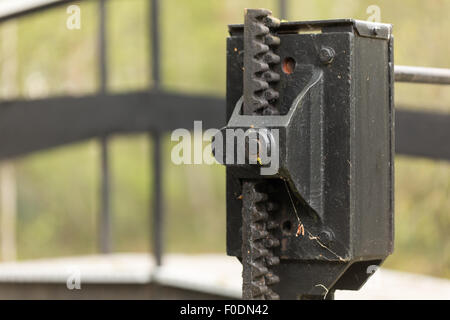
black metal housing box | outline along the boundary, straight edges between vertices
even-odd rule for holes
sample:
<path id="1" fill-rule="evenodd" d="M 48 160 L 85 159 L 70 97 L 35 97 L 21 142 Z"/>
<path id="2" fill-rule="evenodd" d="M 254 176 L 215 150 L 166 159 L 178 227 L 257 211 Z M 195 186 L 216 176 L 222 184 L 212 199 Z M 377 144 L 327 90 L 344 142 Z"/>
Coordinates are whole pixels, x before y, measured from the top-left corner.
<path id="1" fill-rule="evenodd" d="M 305 189 L 297 195 L 296 204 L 308 234 L 302 237 L 295 236 L 295 230 L 282 230 L 287 221 L 295 227 L 296 221 L 282 181 L 277 184 L 282 205 L 281 214 L 276 218 L 280 225 L 281 245 L 277 254 L 286 261 L 316 261 L 342 264 L 343 268 L 339 268 L 342 278 L 341 283 L 337 282 L 334 287 L 359 287 L 367 278 L 366 267 L 373 264 L 378 265 L 393 251 L 394 175 L 393 169 L 394 145 L 393 64 L 393 42 L 390 25 L 345 19 L 339 20 L 282 23 L 277 32 L 282 42 L 276 52 L 282 59 L 291 58 L 295 61 L 295 69 L 291 74 L 284 73 L 280 64 L 277 71 L 281 76 L 279 87 L 280 97 L 277 107 L 285 114 L 297 95 L 309 81 L 314 70 L 322 71 L 322 106 L 311 106 L 298 130 L 305 130 L 305 136 L 310 137 L 313 129 L 318 128 L 320 140 L 299 141 L 298 150 L 291 143 L 289 152 L 298 152 L 298 167 L 311 173 L 304 179 Z M 249 170 L 235 166 L 227 168 L 227 254 L 234 256 L 241 256 L 241 186 L 240 179 L 258 176 Z M 243 25 L 232 25 L 227 43 L 227 119 L 229 120 L 237 102 L 243 94 Z M 354 279 L 355 269 L 360 269 L 358 278 L 346 283 L 345 271 L 351 268 Z M 320 56 L 323 48 L 329 48 L 334 55 L 328 60 Z M 319 118 L 306 117 L 316 107 L 321 109 Z M 312 160 L 311 153 L 320 154 L 320 161 Z M 327 243 L 324 248 L 313 237 Z M 324 233 L 329 239 L 322 239 Z"/>

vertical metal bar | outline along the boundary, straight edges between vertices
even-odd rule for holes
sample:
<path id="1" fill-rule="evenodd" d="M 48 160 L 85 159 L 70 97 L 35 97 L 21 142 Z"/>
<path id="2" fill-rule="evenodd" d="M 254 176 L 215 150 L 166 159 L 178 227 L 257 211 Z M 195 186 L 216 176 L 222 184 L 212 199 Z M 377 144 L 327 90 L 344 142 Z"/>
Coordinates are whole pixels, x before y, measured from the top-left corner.
<path id="1" fill-rule="evenodd" d="M 158 266 L 162 264 L 163 244 L 163 204 L 162 169 L 161 153 L 162 137 L 159 132 L 151 132 L 150 135 L 153 139 L 153 166 L 152 164 L 153 177 L 153 247 L 155 262 Z M 160 67 L 159 18 L 159 0 L 150 0 L 150 25 L 151 47 L 151 59 L 153 86 L 153 90 L 159 90 L 161 78 L 160 75 Z"/>
<path id="2" fill-rule="evenodd" d="M 160 266 L 162 264 L 163 244 L 163 204 L 162 181 L 162 165 L 161 160 L 162 156 L 161 154 L 162 142 L 161 135 L 156 133 L 157 134 L 153 134 L 153 176 L 154 174 L 153 183 L 154 187 L 153 206 L 153 246 L 155 261 L 156 265 Z"/>
<path id="3" fill-rule="evenodd" d="M 287 12 L 288 0 L 279 0 L 279 13 L 280 19 L 285 20 L 287 19 Z"/>
<path id="4" fill-rule="evenodd" d="M 99 221 L 100 231 L 99 229 L 100 237 L 100 252 L 105 254 L 110 253 L 112 249 L 111 240 L 111 226 L 110 203 L 110 182 L 109 161 L 107 137 L 100 137 L 101 159 L 101 215 Z"/>
<path id="5" fill-rule="evenodd" d="M 98 37 L 99 53 L 100 78 L 100 93 L 106 93 L 107 77 L 107 73 L 106 50 L 106 7 L 105 9 L 106 0 L 99 0 L 99 33 Z"/>
<path id="6" fill-rule="evenodd" d="M 151 10 L 150 14 L 151 20 L 150 26 L 151 28 L 150 32 L 151 32 L 152 59 L 151 63 L 152 69 L 152 76 L 154 87 L 154 89 L 159 89 L 160 85 L 160 51 L 159 32 L 160 34 L 159 27 L 159 0 L 151 0 Z"/>
<path id="7" fill-rule="evenodd" d="M 108 149 L 108 140 L 107 136 L 100 137 L 101 169 L 101 209 L 99 221 L 99 240 L 100 252 L 105 254 L 110 253 L 112 249 L 111 228 L 110 196 L 110 175 Z M 105 6 L 106 0 L 100 0 L 99 3 L 99 45 L 100 86 L 100 93 L 102 94 L 106 93 L 107 79 L 106 43 L 106 10 Z"/>

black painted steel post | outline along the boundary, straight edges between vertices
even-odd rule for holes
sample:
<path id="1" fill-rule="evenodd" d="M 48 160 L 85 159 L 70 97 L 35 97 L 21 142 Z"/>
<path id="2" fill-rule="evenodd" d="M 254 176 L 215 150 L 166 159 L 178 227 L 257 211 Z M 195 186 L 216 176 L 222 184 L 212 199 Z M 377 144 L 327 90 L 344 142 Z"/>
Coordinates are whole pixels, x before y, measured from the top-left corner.
<path id="1" fill-rule="evenodd" d="M 150 133 L 150 137 L 153 138 L 153 164 L 151 168 L 153 172 L 153 247 L 155 262 L 158 266 L 162 264 L 163 240 L 163 207 L 162 164 L 161 160 L 162 154 L 161 150 L 162 146 L 162 134 L 156 130 Z M 150 23 L 151 45 L 151 63 L 152 69 L 153 89 L 158 90 L 160 87 L 160 63 L 159 30 L 159 0 L 150 0 Z"/>

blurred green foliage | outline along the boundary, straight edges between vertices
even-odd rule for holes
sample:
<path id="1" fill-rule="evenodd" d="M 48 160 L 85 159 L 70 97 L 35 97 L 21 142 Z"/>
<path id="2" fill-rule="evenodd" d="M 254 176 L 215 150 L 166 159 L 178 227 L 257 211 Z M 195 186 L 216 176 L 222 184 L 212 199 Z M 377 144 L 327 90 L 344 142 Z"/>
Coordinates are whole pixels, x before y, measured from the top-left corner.
<path id="1" fill-rule="evenodd" d="M 97 253 L 99 194 L 99 142 L 94 140 L 30 155 L 16 160 L 18 187 L 18 253 L 20 259 Z M 164 90 L 221 95 L 225 93 L 225 40 L 228 24 L 242 22 L 244 7 L 271 7 L 278 16 L 277 1 L 221 0 L 161 0 L 162 60 L 161 68 Z M 98 89 L 97 46 L 98 21 L 96 16 L 98 8 L 96 1 L 79 2 L 82 14 L 81 30 L 67 30 L 66 25 L 67 14 L 63 7 L 18 20 L 18 64 L 17 85 L 20 97 L 35 97 L 36 77 L 46 94 L 52 95 L 93 93 Z M 450 167 L 448 163 L 403 157 L 396 158 L 396 250 L 386 263 L 388 267 L 450 278 Z M 164 167 L 166 250 L 170 252 L 225 252 L 225 169 L 219 166 L 175 166 L 170 160 L 171 143 L 166 136 Z M 374 4 L 380 7 L 382 21 L 394 24 L 396 64 L 448 67 L 450 21 L 447 16 L 450 11 L 450 0 L 422 1 L 349 1 L 301 1 L 289 0 L 288 20 L 313 20 L 351 17 L 364 20 L 368 18 L 367 7 Z M 149 251 L 151 247 L 151 169 L 152 141 L 146 134 L 115 137 L 110 140 L 111 165 L 113 178 L 112 194 L 114 251 Z M 117 92 L 142 89 L 150 86 L 151 55 L 147 15 L 150 11 L 147 0 L 111 0 L 107 2 L 108 18 L 108 90 Z M 396 84 L 396 105 L 450 112 L 450 90 L 442 86 Z M 1 63 L 9 62 L 4 56 Z"/>

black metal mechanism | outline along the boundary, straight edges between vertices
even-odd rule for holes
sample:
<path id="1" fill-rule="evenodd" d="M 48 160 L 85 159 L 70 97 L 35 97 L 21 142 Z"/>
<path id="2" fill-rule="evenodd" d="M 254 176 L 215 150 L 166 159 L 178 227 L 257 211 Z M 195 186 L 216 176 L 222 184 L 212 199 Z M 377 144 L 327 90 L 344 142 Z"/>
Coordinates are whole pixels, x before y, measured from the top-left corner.
<path id="1" fill-rule="evenodd" d="M 380 265 L 393 249 L 393 179 L 394 129 L 392 38 L 390 25 L 350 20 L 340 20 L 278 23 L 265 9 L 247 9 L 244 25 L 232 25 L 227 43 L 227 111 L 228 123 L 224 130 L 258 130 L 262 128 L 270 132 L 278 131 L 278 140 L 271 136 L 264 144 L 258 135 L 258 153 L 278 151 L 279 170 L 266 176 L 260 171 L 265 165 L 250 163 L 252 155 L 248 149 L 245 164 L 227 163 L 227 253 L 240 258 L 243 264 L 243 297 L 247 299 L 300 299 L 331 298 L 335 289 L 359 289 L 373 272 L 366 271 Z M 240 141 L 233 138 L 225 141 L 225 159 L 231 147 Z"/>

